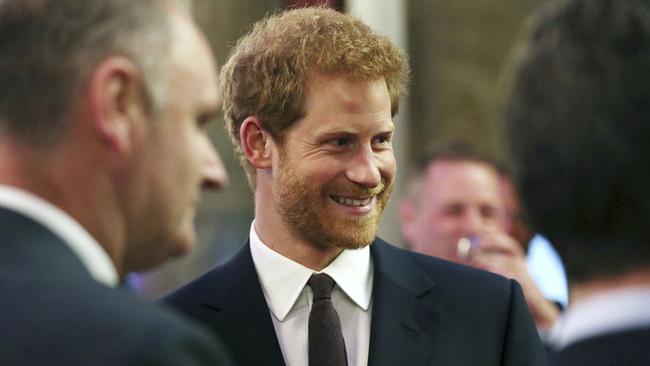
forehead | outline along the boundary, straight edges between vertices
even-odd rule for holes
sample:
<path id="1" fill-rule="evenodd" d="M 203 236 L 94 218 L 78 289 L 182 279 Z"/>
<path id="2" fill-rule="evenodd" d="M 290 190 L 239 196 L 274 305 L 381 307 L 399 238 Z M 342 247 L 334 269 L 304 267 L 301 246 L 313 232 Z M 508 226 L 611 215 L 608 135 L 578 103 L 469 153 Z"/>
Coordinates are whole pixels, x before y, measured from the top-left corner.
<path id="1" fill-rule="evenodd" d="M 219 104 L 221 96 L 217 84 L 217 67 L 209 45 L 207 41 L 192 19 L 188 15 L 178 11 L 170 10 L 170 19 L 172 38 L 169 60 L 172 71 L 172 91 L 195 94 L 203 102 L 209 104 Z"/>
<path id="2" fill-rule="evenodd" d="M 304 106 L 304 119 L 318 119 L 320 123 L 311 125 L 314 133 L 324 132 L 333 129 L 350 130 L 367 128 L 372 129 L 393 129 L 390 99 L 385 81 L 382 79 L 370 80 L 354 79 L 339 75 L 314 74 L 307 79 Z"/>
<path id="3" fill-rule="evenodd" d="M 427 170 L 425 178 L 423 190 L 428 199 L 434 203 L 441 203 L 450 201 L 467 202 L 480 201 L 478 202 L 497 204 L 500 202 L 499 177 L 497 172 L 487 164 L 468 161 L 463 161 L 441 160 L 431 164 Z"/>

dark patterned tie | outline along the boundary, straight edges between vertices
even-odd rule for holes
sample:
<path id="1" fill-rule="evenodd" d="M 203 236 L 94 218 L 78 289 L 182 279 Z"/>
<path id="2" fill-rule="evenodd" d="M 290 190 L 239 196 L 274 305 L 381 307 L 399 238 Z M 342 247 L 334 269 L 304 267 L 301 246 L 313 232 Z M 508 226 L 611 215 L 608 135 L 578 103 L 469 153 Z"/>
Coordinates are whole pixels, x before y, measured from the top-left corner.
<path id="1" fill-rule="evenodd" d="M 312 275 L 308 282 L 313 291 L 313 302 L 309 318 L 308 332 L 309 348 L 309 366 L 347 366 L 347 360 L 344 339 L 343 339 L 340 320 L 331 300 L 331 295 L 335 282 L 329 275 L 322 273 Z"/>

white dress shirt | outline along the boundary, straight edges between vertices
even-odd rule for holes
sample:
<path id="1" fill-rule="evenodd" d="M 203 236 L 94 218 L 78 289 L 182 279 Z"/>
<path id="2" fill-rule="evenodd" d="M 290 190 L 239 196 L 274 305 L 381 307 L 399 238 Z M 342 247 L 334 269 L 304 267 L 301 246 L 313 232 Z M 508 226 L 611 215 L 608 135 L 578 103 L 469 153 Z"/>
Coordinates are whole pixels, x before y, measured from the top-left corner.
<path id="1" fill-rule="evenodd" d="M 109 287 L 115 287 L 118 282 L 118 276 L 115 268 L 107 253 L 85 229 L 68 214 L 50 203 L 26 191 L 10 186 L 0 184 L 0 206 L 21 214 L 39 223 L 48 229 L 61 239 L 79 258 L 88 271 L 95 280 Z"/>
<path id="2" fill-rule="evenodd" d="M 541 235 L 535 235 L 530 241 L 526 258 L 526 266 L 531 276 L 541 292 L 545 299 L 560 303 L 565 309 L 568 305 L 568 285 L 564 268 L 561 260 L 558 254 L 549 241 Z"/>
<path id="3" fill-rule="evenodd" d="M 287 366 L 308 366 L 308 322 L 313 296 L 311 288 L 305 285 L 314 271 L 277 253 L 265 245 L 259 238 L 253 221 L 250 232 L 250 241 L 251 253 L 266 301 L 268 305 L 275 330 L 285 362 Z M 370 336 L 371 310 L 371 297 L 373 281 L 373 270 L 369 247 L 357 250 L 345 250 L 329 265 L 320 272 L 331 276 L 337 282 L 332 294 L 332 301 L 341 321 L 343 335 L 347 353 L 348 365 L 366 366 L 368 361 L 368 352 Z"/>
<path id="4" fill-rule="evenodd" d="M 549 337 L 550 343 L 558 349 L 587 338 L 604 334 L 642 326 L 650 327 L 650 286 L 645 287 L 632 287 L 624 289 L 608 291 L 591 297 L 572 305 L 558 321 L 551 330 Z"/>

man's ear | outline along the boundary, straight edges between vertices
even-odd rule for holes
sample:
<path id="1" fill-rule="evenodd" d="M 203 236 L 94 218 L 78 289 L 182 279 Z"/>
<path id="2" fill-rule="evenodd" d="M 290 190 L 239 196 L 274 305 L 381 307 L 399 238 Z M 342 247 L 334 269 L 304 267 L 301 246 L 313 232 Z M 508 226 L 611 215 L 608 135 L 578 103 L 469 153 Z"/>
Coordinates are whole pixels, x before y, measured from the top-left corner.
<path id="1" fill-rule="evenodd" d="M 92 128 L 103 145 L 110 149 L 110 151 L 121 155 L 127 153 L 132 149 L 133 135 L 133 129 L 137 127 L 136 119 L 143 118 L 146 114 L 146 108 L 143 97 L 144 80 L 141 73 L 134 63 L 123 57 L 113 57 L 106 60 L 96 68 L 90 79 L 88 91 Z"/>
<path id="2" fill-rule="evenodd" d="M 255 168 L 262 169 L 267 169 L 272 167 L 272 157 L 273 139 L 269 132 L 263 128 L 259 118 L 255 116 L 248 116 L 243 122 L 240 128 L 240 136 L 242 149 L 248 160 Z"/>

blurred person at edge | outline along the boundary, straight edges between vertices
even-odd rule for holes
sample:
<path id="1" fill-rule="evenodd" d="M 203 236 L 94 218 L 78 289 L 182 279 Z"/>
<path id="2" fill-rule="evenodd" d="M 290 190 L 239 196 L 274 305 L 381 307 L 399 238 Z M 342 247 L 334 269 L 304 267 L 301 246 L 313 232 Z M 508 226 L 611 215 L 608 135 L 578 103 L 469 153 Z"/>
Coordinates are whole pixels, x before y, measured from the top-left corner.
<path id="1" fill-rule="evenodd" d="M 497 273 L 516 280 L 522 285 L 528 307 L 539 331 L 544 332 L 551 327 L 560 314 L 560 310 L 555 303 L 546 299 L 531 276 L 526 265 L 526 246 L 530 237 L 526 237 L 524 246 L 503 229 L 512 223 L 504 219 L 506 215 L 503 190 L 499 163 L 487 156 L 480 153 L 469 144 L 462 141 L 452 141 L 432 146 L 417 163 L 416 172 L 409 185 L 409 193 L 400 203 L 400 221 L 402 233 L 414 251 Z"/>
<path id="2" fill-rule="evenodd" d="M 527 216 L 521 204 L 520 199 L 513 182 L 511 169 L 504 165 L 500 165 L 501 190 L 503 197 L 503 227 L 504 231 L 522 245 L 526 254 L 526 266 L 530 275 L 546 299 L 552 301 L 559 309 L 564 310 L 568 305 L 568 286 L 565 271 L 560 257 L 552 245 L 543 235 L 533 232 L 529 225 Z"/>
<path id="3" fill-rule="evenodd" d="M 201 187 L 220 188 L 226 184 L 227 175 L 203 127 L 219 109 L 220 101 L 214 61 L 209 46 L 191 18 L 189 4 L 168 0 L 114 0 L 92 1 L 66 0 L 0 0 L 0 83 L 5 87 L 0 94 L 0 345 L 0 365 L 173 365 L 184 366 L 229 364 L 223 347 L 212 334 L 178 315 L 139 298 L 117 284 L 128 272 L 148 269 L 190 249 L 194 241 L 193 217 Z"/>
<path id="4" fill-rule="evenodd" d="M 563 259 L 570 286 L 570 305 L 550 332 L 554 365 L 637 366 L 650 364 L 650 216 L 650 2 L 646 0 L 577 0 L 557 2 L 537 13 L 521 44 L 515 51 L 516 57 L 508 77 L 508 91 L 505 105 L 507 134 L 515 167 L 515 180 L 533 227 L 549 238 Z"/>
<path id="5" fill-rule="evenodd" d="M 308 8 L 277 13 L 257 23 L 239 42 L 223 68 L 224 104 L 228 126 L 255 194 L 255 219 L 251 224 L 249 239 L 232 259 L 167 296 L 164 301 L 214 329 L 233 350 L 236 360 L 247 365 L 276 365 L 305 366 L 327 356 L 326 365 L 356 365 L 543 365 L 546 357 L 518 284 L 503 277 L 394 247 L 375 236 L 382 210 L 389 196 L 396 171 L 392 141 L 395 117 L 409 66 L 403 54 L 390 40 L 377 34 L 360 20 L 330 9 Z M 318 331 L 309 324 L 314 292 L 308 283 L 314 274 L 330 276 L 335 282 L 331 295 L 332 313 L 338 314 L 340 329 L 332 332 L 339 348 L 327 354 L 317 353 L 310 333 Z"/>

